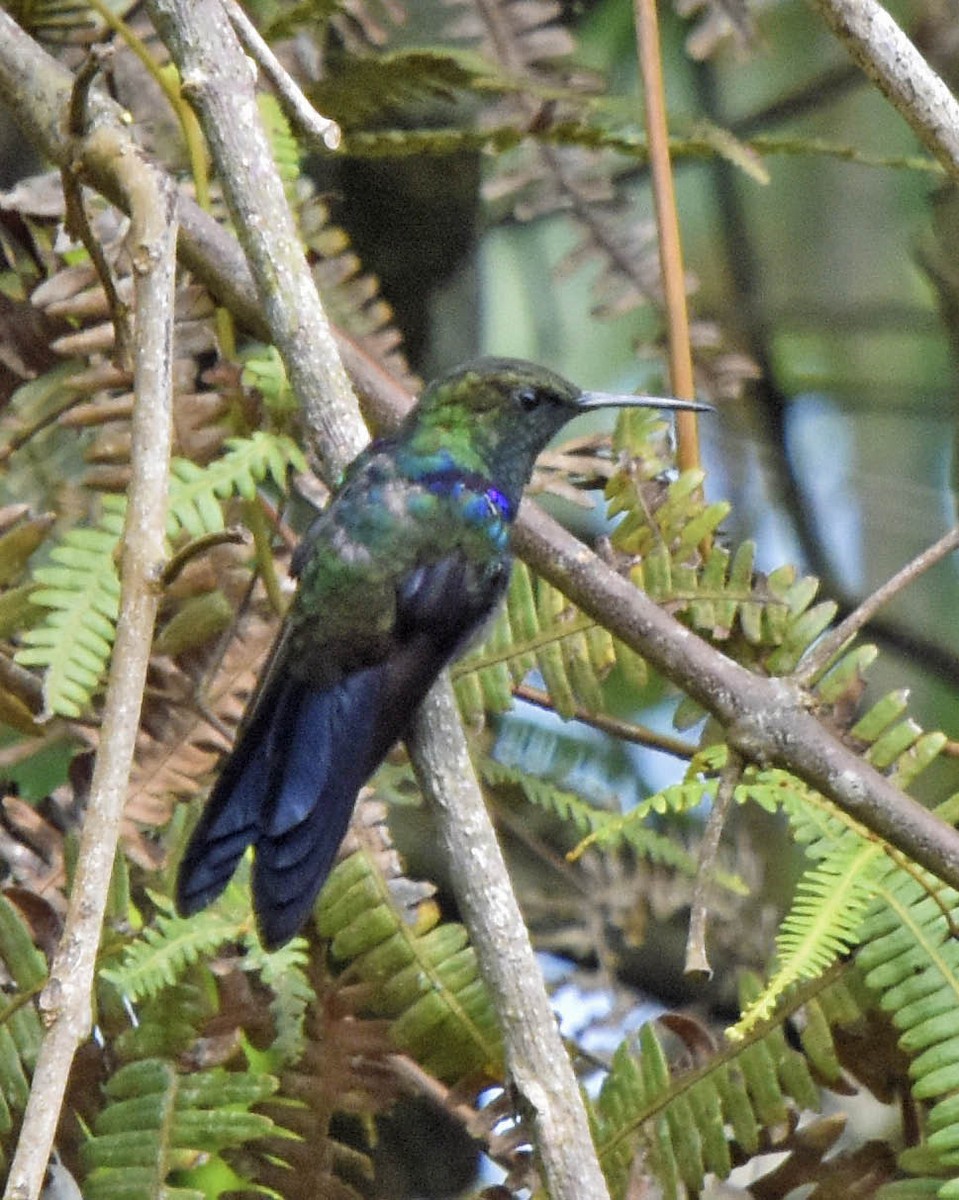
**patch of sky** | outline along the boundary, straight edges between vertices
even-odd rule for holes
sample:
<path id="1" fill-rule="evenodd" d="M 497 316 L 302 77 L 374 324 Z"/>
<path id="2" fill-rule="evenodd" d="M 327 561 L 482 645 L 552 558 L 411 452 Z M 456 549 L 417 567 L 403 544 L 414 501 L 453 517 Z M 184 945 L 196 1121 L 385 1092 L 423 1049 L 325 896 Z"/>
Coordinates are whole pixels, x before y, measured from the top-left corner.
<path id="1" fill-rule="evenodd" d="M 837 578 L 850 594 L 859 593 L 864 583 L 862 548 L 862 514 L 858 492 L 852 482 L 855 452 L 855 436 L 848 417 L 841 412 L 830 398 L 820 393 L 808 393 L 796 397 L 788 406 L 786 422 L 786 447 L 796 477 L 800 480 L 818 533 Z"/>

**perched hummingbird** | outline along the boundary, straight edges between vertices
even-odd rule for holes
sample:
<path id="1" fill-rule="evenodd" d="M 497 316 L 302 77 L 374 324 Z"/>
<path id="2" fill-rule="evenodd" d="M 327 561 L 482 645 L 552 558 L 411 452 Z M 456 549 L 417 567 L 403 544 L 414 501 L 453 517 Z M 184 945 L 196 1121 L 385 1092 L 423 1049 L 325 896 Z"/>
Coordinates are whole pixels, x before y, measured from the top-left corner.
<path id="1" fill-rule="evenodd" d="M 295 934 L 309 915 L 348 826 L 357 793 L 410 724 L 414 712 L 443 667 L 470 641 L 503 596 L 510 575 L 509 531 L 538 453 L 566 422 L 583 411 L 606 406 L 707 407 L 677 400 L 585 392 L 552 372 L 521 360 L 489 358 L 470 362 L 430 384 L 394 436 L 374 441 L 351 465 L 331 504 L 316 518 L 292 556 L 299 585 L 260 682 L 181 862 L 177 888 L 177 906 L 184 916 L 200 910 L 223 890 L 247 847 L 253 844 L 252 899 L 264 945 L 275 948 Z"/>

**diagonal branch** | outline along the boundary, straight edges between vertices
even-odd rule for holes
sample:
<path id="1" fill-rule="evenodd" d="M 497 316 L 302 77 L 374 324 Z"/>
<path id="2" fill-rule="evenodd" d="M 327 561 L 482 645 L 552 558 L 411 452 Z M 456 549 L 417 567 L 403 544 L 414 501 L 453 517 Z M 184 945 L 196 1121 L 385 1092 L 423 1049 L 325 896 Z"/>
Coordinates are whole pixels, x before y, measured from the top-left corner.
<path id="1" fill-rule="evenodd" d="M 196 110 L 234 223 L 253 276 L 259 302 L 273 342 L 283 358 L 289 378 L 319 444 L 320 457 L 330 477 L 336 479 L 368 439 L 315 286 L 259 114 L 255 88 L 254 63 L 244 53 L 220 1 L 152 0 L 147 7 L 180 72 L 182 94 Z"/>

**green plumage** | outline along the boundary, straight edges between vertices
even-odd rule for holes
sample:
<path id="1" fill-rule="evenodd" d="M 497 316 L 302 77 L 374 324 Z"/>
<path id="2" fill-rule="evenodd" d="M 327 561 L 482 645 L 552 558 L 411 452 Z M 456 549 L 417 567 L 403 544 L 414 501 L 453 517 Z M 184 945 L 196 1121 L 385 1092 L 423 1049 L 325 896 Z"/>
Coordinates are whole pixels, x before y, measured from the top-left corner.
<path id="1" fill-rule="evenodd" d="M 470 363 L 431 384 L 394 437 L 374 442 L 356 459 L 329 507 L 316 519 L 294 555 L 293 568 L 300 584 L 256 694 L 184 857 L 178 883 L 178 905 L 184 914 L 198 910 L 222 890 L 247 846 L 254 844 L 253 899 L 265 944 L 278 945 L 294 934 L 308 915 L 346 829 L 357 792 L 402 733 L 437 675 L 484 623 L 506 589 L 510 571 L 509 530 L 539 451 L 577 412 L 608 405 L 694 406 L 675 401 L 586 393 L 550 371 L 519 360 L 487 359 Z"/>

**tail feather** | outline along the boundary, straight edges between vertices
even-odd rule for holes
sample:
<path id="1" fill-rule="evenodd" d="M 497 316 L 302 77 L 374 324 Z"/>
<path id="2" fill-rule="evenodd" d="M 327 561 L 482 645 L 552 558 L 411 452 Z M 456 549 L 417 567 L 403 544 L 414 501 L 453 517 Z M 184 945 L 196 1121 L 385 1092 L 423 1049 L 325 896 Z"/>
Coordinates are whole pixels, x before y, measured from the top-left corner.
<path id="1" fill-rule="evenodd" d="M 256 838 L 259 808 L 269 783 L 269 764 L 260 744 L 262 735 L 254 722 L 237 743 L 214 787 L 181 861 L 178 874 L 176 900 L 180 914 L 189 915 L 199 911 L 219 895 L 227 885 L 246 849 Z"/>
<path id="2" fill-rule="evenodd" d="M 380 637 L 369 649 L 384 656 L 375 664 L 352 671 L 320 691 L 298 676 L 293 641 L 281 635 L 259 692 L 184 856 L 178 882 L 178 907 L 184 915 L 197 911 L 222 892 L 248 845 L 255 848 L 252 881 L 254 907 L 263 943 L 272 948 L 292 937 L 308 917 L 346 831 L 358 791 L 405 729 L 437 673 L 493 607 L 506 585 L 508 560 L 477 565 L 460 553 L 413 570 L 398 586 L 394 635 L 387 650 Z M 331 647 L 329 667 L 332 673 L 338 661 Z"/>
<path id="3" fill-rule="evenodd" d="M 252 888 L 261 936 L 267 946 L 279 945 L 294 934 L 309 915 L 318 894 L 329 873 L 349 823 L 357 793 L 383 755 L 376 732 L 382 723 L 380 699 L 384 666 L 360 671 L 324 693 L 308 693 L 303 697 L 286 748 L 286 756 L 281 775 L 275 782 L 256 843 Z"/>
<path id="4" fill-rule="evenodd" d="M 289 675 L 278 677 L 263 694 L 225 764 L 183 858 L 177 882 L 177 909 L 186 916 L 204 907 L 224 889 L 248 846 L 254 845 L 253 899 L 262 941 L 271 948 L 293 936 L 309 914 L 345 834 L 358 791 L 384 754 L 380 699 L 384 666 L 362 670 L 321 693 Z M 390 730 L 390 742 L 399 734 Z"/>

